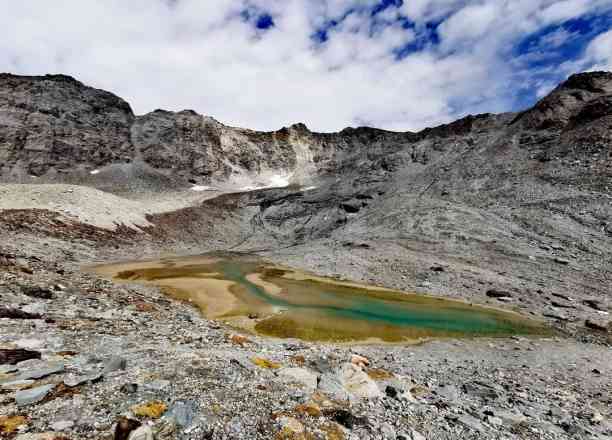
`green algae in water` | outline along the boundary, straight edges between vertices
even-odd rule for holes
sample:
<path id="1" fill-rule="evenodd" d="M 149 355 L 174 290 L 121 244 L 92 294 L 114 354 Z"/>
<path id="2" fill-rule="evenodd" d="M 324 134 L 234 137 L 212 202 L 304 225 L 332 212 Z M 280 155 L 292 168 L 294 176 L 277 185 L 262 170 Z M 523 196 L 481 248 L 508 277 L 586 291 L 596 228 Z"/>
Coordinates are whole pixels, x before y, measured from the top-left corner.
<path id="1" fill-rule="evenodd" d="M 316 341 L 379 341 L 392 342 L 414 341 L 434 337 L 455 337 L 527 335 L 541 335 L 550 333 L 542 325 L 516 314 L 457 301 L 337 281 L 313 276 L 288 269 L 275 267 L 248 256 L 222 256 L 210 255 L 199 258 L 192 257 L 161 260 L 157 262 L 129 263 L 97 267 L 96 271 L 113 275 L 116 279 L 152 283 L 166 288 L 167 294 L 196 303 L 207 317 L 234 320 L 237 325 L 265 335 Z M 255 314 L 261 318 L 246 325 L 237 317 Z M 222 308 L 214 302 L 228 302 Z M 212 309 L 223 311 L 215 316 Z M 222 289 L 218 283 L 225 283 Z"/>

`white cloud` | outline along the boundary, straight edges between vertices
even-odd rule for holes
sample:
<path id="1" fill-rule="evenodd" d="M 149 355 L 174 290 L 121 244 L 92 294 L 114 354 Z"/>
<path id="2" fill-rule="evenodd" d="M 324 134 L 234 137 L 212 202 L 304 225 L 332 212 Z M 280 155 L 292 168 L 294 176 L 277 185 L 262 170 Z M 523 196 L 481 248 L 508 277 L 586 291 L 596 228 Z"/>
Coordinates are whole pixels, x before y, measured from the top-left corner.
<path id="1" fill-rule="evenodd" d="M 583 60 L 584 64 L 589 65 L 591 70 L 612 70 L 612 30 L 611 30 L 597 36 L 589 45 L 586 51 L 585 59 Z"/>
<path id="2" fill-rule="evenodd" d="M 514 94 L 510 86 L 522 66 L 508 61 L 508 49 L 521 38 L 555 23 L 609 6 L 611 0 L 407 0 L 400 8 L 390 7 L 373 20 L 368 10 L 379 2 L 375 0 L 149 0 L 86 2 L 80 0 L 23 0 L 5 5 L 0 16 L 0 70 L 24 74 L 67 73 L 95 87 L 110 90 L 129 101 L 138 114 L 162 107 L 172 110 L 191 108 L 229 124 L 269 130 L 302 121 L 312 129 L 330 131 L 361 123 L 399 130 L 414 129 L 451 120 L 465 112 L 508 110 Z M 441 45 L 425 44 L 423 49 L 398 60 L 394 51 L 424 36 L 425 21 L 444 20 L 440 27 Z M 610 37 L 601 36 L 592 42 L 581 65 L 601 63 L 610 67 Z M 265 32 L 255 29 L 253 22 L 245 22 L 239 14 L 247 8 L 253 16 L 263 10 L 272 16 L 275 26 Z M 328 42 L 318 45 L 310 36 L 331 19 L 340 23 L 328 30 Z M 400 13 L 415 23 L 409 30 L 397 19 Z"/>

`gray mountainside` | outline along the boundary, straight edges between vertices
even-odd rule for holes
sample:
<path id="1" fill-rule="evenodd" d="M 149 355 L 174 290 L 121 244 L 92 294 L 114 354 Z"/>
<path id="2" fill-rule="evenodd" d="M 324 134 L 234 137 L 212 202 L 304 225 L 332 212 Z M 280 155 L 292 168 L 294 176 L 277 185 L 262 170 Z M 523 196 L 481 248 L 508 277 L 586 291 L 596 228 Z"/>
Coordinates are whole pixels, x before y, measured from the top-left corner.
<path id="1" fill-rule="evenodd" d="M 610 439 L 612 435 L 612 322 L 612 72 L 593 72 L 573 75 L 530 109 L 517 113 L 475 115 L 412 134 L 360 127 L 327 134 L 313 132 L 301 123 L 270 133 L 234 128 L 188 110 L 175 113 L 159 110 L 137 117 L 123 99 L 63 75 L 32 77 L 0 74 L 0 415 L 0 434 L 16 440 L 57 439 L 117 439 L 412 439 Z M 82 270 L 91 263 L 152 258 L 173 266 L 167 255 L 192 255 L 212 251 L 255 253 L 273 263 L 324 275 L 509 310 L 545 322 L 553 336 L 534 337 L 442 339 L 419 344 L 334 344 L 241 335 L 224 321 L 207 321 L 189 302 L 171 300 L 153 286 L 112 282 Z M 135 410 L 147 402 L 165 414 L 162 418 Z M 249 324 L 259 321 L 255 314 L 244 318 Z"/>
<path id="2" fill-rule="evenodd" d="M 320 245 L 324 256 L 337 247 L 348 252 L 347 259 L 334 259 L 333 267 L 325 262 L 311 262 L 318 271 L 333 272 L 343 265 L 345 273 L 386 284 L 423 277 L 421 270 L 432 261 L 457 266 L 459 280 L 470 276 L 471 268 L 507 274 L 503 282 L 515 284 L 515 276 L 528 278 L 532 288 L 552 282 L 560 288 L 609 294 L 612 240 L 612 72 L 596 72 L 573 75 L 533 107 L 518 114 L 481 114 L 418 132 L 399 133 L 370 128 L 348 128 L 333 134 L 314 133 L 301 123 L 269 133 L 225 126 L 212 118 L 187 110 L 176 113 L 160 110 L 136 117 L 126 102 L 110 93 L 88 87 L 68 76 L 56 75 L 33 77 L 0 74 L 0 180 L 7 182 L 55 182 L 83 184 L 118 193 L 185 188 L 193 184 L 218 186 L 230 192 L 191 208 L 153 216 L 149 235 L 171 242 L 195 243 L 202 248 L 253 250 L 303 247 L 305 255 Z M 244 192 L 239 188 L 269 185 L 277 175 L 290 181 L 288 187 Z M 362 261 L 354 262 L 351 246 L 364 241 Z M 571 269 L 552 261 L 573 260 Z M 388 253 L 397 264 L 386 264 Z M 551 245 L 564 249 L 547 253 Z"/>

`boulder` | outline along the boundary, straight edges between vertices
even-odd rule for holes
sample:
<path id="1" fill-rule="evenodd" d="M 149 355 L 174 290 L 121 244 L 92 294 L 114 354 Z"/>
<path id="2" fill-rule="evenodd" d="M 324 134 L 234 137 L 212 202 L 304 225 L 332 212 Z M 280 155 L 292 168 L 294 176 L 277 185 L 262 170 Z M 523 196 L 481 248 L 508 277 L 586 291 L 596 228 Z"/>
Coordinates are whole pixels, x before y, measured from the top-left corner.
<path id="1" fill-rule="evenodd" d="M 305 368 L 294 367 L 290 368 L 284 368 L 278 371 L 278 376 L 284 380 L 298 383 L 302 385 L 306 388 L 307 392 L 312 393 L 317 387 L 318 375 L 311 371 Z"/>
<path id="2" fill-rule="evenodd" d="M 369 399 L 382 397 L 383 395 L 375 382 L 359 367 L 351 363 L 344 363 L 341 366 L 337 374 L 340 382 L 345 390 L 350 394 L 356 397 Z"/>

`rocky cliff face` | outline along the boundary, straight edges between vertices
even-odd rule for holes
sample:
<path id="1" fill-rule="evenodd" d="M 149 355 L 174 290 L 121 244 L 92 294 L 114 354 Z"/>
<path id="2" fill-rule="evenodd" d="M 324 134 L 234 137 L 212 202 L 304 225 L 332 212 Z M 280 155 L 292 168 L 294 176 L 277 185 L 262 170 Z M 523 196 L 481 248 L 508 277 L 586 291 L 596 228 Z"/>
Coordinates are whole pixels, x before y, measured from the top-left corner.
<path id="1" fill-rule="evenodd" d="M 146 166 L 170 178 L 204 184 L 230 182 L 245 186 L 266 185 L 279 176 L 294 182 L 302 183 L 320 175 L 374 168 L 384 174 L 408 164 L 426 165 L 445 157 L 451 169 L 454 161 L 462 161 L 466 151 L 484 147 L 495 155 L 508 146 L 519 146 L 541 164 L 560 157 L 575 160 L 585 160 L 590 169 L 606 167 L 611 137 L 609 128 L 612 118 L 612 73 L 596 72 L 572 76 L 532 108 L 519 114 L 469 116 L 453 123 L 415 133 L 396 133 L 367 128 L 348 129 L 332 134 L 312 133 L 302 123 L 273 132 L 259 132 L 225 126 L 212 118 L 187 110 L 175 113 L 161 110 L 136 117 L 126 102 L 110 93 L 88 87 L 68 76 L 56 75 L 30 77 L 0 74 L 0 178 L 4 181 L 21 181 L 35 175 L 41 181 L 66 181 L 111 164 L 131 164 L 135 167 Z M 483 169 L 480 165 L 452 172 L 464 173 Z"/>
<path id="2" fill-rule="evenodd" d="M 246 186 L 263 186 L 280 177 L 295 182 L 305 181 L 314 175 L 335 170 L 351 158 L 386 152 L 413 138 L 412 133 L 400 134 L 371 129 L 348 129 L 336 134 L 311 133 L 302 123 L 273 132 L 259 132 L 226 126 L 213 119 L 188 110 L 177 112 L 158 110 L 142 116 L 135 116 L 126 102 L 110 93 L 88 87 L 68 76 L 58 75 L 30 77 L 1 74 L 0 79 L 0 158 L 2 162 L 0 177 L 3 181 L 27 181 L 34 176 L 39 181 L 69 181 L 105 166 L 116 164 L 133 164 L 135 168 L 147 166 L 172 179 L 202 183 L 232 182 Z"/>

